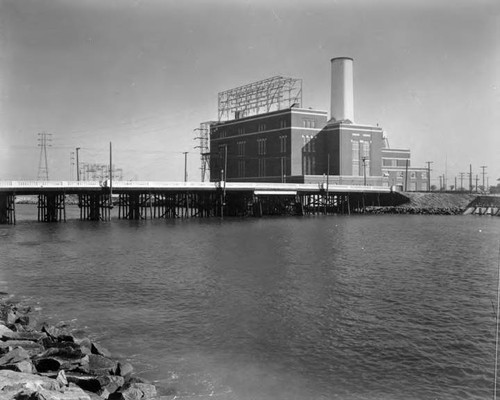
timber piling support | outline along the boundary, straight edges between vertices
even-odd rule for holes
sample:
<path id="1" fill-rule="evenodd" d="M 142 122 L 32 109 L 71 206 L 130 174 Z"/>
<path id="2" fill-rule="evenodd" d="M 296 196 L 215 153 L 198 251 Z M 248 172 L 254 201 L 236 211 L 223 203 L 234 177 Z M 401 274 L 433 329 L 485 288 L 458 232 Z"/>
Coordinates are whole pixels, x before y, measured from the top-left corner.
<path id="1" fill-rule="evenodd" d="M 0 194 L 0 224 L 10 224 L 14 225 L 16 223 L 15 206 L 15 194 Z"/>

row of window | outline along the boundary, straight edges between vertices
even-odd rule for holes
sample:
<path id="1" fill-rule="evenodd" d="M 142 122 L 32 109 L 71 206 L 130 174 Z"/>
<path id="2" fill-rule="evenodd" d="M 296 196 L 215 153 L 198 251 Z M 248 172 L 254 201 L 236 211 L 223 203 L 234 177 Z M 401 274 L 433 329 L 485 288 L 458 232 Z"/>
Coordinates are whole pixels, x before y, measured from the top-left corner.
<path id="1" fill-rule="evenodd" d="M 313 119 L 303 119 L 302 124 L 304 128 L 317 128 L 317 121 Z M 262 132 L 267 130 L 267 123 L 259 123 L 257 126 L 257 131 Z M 280 119 L 280 129 L 289 126 L 289 122 L 285 119 Z M 227 138 L 227 131 L 223 129 L 218 131 L 219 135 L 219 138 Z M 242 135 L 246 133 L 245 127 L 237 127 L 237 134 Z"/>
<path id="2" fill-rule="evenodd" d="M 260 158 L 262 159 L 258 159 L 258 169 L 257 173 L 259 177 L 262 177 L 267 176 L 266 167 L 266 161 L 268 161 L 264 158 Z M 246 160 L 242 159 L 238 161 L 237 165 L 238 177 L 243 178 L 241 177 L 246 177 Z M 283 175 L 286 175 L 286 163 L 284 159 L 282 159 L 281 162 L 281 170 Z"/>
<path id="3" fill-rule="evenodd" d="M 410 179 L 417 179 L 418 177 L 418 176 L 417 172 L 413 171 L 410 171 L 408 176 L 409 176 Z M 422 171 L 421 173 L 420 171 L 420 179 L 425 180 L 427 179 L 427 173 L 426 171 Z M 403 171 L 398 171 L 396 176 L 399 178 L 404 178 L 405 176 L 405 172 Z"/>
<path id="4" fill-rule="evenodd" d="M 257 155 L 267 155 L 267 138 L 262 138 L 257 140 Z M 237 156 L 246 156 L 246 141 L 239 141 L 236 143 L 237 147 Z M 282 135 L 284 136 L 279 136 L 280 148 L 281 153 L 287 153 L 287 135 Z M 223 147 L 225 145 L 221 145 L 219 148 Z"/>
<path id="5" fill-rule="evenodd" d="M 390 166 L 405 167 L 407 162 L 408 162 L 408 166 L 410 166 L 410 160 L 408 159 L 399 159 L 383 158 L 382 161 L 382 165 L 385 166 Z"/>
<path id="6" fill-rule="evenodd" d="M 316 152 L 316 143 L 317 139 L 315 136 L 311 135 L 302 135 L 303 145 L 303 151 L 308 153 L 311 152 Z"/>

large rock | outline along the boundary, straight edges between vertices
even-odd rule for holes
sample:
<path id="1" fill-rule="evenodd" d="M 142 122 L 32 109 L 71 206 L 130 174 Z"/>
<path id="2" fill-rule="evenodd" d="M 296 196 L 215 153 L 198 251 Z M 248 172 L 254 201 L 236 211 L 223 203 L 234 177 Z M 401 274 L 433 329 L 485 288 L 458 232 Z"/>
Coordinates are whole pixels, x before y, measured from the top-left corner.
<path id="1" fill-rule="evenodd" d="M 4 334 L 10 334 L 14 333 L 11 329 L 6 326 L 2 324 L 0 324 L 0 335 L 2 335 L 2 338 Z"/>
<path id="2" fill-rule="evenodd" d="M 0 341 L 0 349 L 8 349 L 17 347 L 21 347 L 24 349 L 32 356 L 39 354 L 45 350 L 43 346 L 35 342 L 22 340 L 9 340 L 7 341 Z"/>
<path id="3" fill-rule="evenodd" d="M 48 336 L 44 333 L 34 332 L 29 332 L 25 331 L 23 332 L 15 331 L 17 332 L 11 331 L 9 332 L 2 332 L 1 335 L 1 339 L 5 341 L 6 340 L 25 340 L 32 341 L 36 342 Z"/>
<path id="4" fill-rule="evenodd" d="M 133 371 L 133 367 L 130 363 L 124 362 L 118 362 L 117 371 L 116 370 L 117 375 L 119 375 L 125 378 L 129 377 L 132 373 Z"/>
<path id="5" fill-rule="evenodd" d="M 75 343 L 79 345 L 82 352 L 83 353 L 89 355 L 87 354 L 92 354 L 92 343 L 89 338 L 83 337 L 85 338 L 75 338 Z"/>
<path id="6" fill-rule="evenodd" d="M 100 355 L 106 357 L 111 357 L 111 353 L 105 348 L 99 344 L 94 342 L 92 342 L 91 350 L 92 354 L 95 354 Z"/>
<path id="7" fill-rule="evenodd" d="M 115 375 L 117 370 L 117 362 L 108 358 L 99 355 L 93 354 L 89 354 L 89 363 L 88 372 L 93 375 Z"/>
<path id="8" fill-rule="evenodd" d="M 110 375 L 106 376 L 99 376 L 73 372 L 69 372 L 65 374 L 67 381 L 75 384 L 86 391 L 100 394 L 102 397 L 106 398 L 110 394 L 115 392 L 123 386 L 125 381 L 123 377 Z"/>
<path id="9" fill-rule="evenodd" d="M 32 358 L 35 368 L 40 372 L 44 372 L 64 370 L 69 371 L 79 369 L 84 369 L 88 368 L 89 359 L 88 356 L 83 354 L 79 348 L 67 347 L 52 347 Z"/>
<path id="10" fill-rule="evenodd" d="M 49 336 L 54 339 L 58 341 L 70 342 L 74 342 L 74 338 L 69 332 L 62 328 L 59 328 L 54 326 L 50 326 L 44 325 L 42 328 L 42 332 L 44 332 Z"/>
<path id="11" fill-rule="evenodd" d="M 8 370 L 0 370 L 0 392 L 5 392 L 11 390 L 16 390 L 29 389 L 34 391 L 39 389 L 54 390 L 61 391 L 61 387 L 57 381 L 53 379 L 37 375 L 25 373 L 16 372 Z"/>
<path id="12" fill-rule="evenodd" d="M 157 394 L 156 387 L 153 385 L 145 383 L 132 383 L 124 386 L 120 391 L 109 398 L 120 400 L 143 400 L 156 398 Z"/>
<path id="13" fill-rule="evenodd" d="M 91 397 L 80 388 L 70 384 L 69 387 L 62 386 L 57 380 L 42 376 L 5 370 L 0 370 L 0 399 L 18 399 L 41 400 L 91 400 Z"/>
<path id="14" fill-rule="evenodd" d="M 0 358 L 0 365 L 4 365 L 6 364 L 19 362 L 21 361 L 30 359 L 30 355 L 29 354 L 26 350 L 21 347 L 16 347 Z"/>
<path id="15" fill-rule="evenodd" d="M 36 372 L 32 363 L 30 360 L 24 360 L 13 363 L 7 363 L 9 364 L 0 365 L 0 370 L 9 370 L 31 374 Z"/>

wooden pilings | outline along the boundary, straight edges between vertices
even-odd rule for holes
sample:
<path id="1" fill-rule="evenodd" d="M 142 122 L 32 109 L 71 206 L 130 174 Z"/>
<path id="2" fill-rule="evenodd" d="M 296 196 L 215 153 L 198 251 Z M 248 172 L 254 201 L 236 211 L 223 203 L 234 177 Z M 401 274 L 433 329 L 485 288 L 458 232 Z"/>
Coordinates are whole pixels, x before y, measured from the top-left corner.
<path id="1" fill-rule="evenodd" d="M 16 224 L 15 206 L 15 195 L 11 194 L 0 194 L 0 224 Z"/>
<path id="2" fill-rule="evenodd" d="M 401 202 L 396 193 L 330 192 L 323 190 L 307 192 L 290 192 L 242 190 L 225 191 L 221 186 L 210 190 L 162 190 L 140 191 L 140 190 L 116 192 L 113 199 L 116 204 L 118 218 L 132 220 L 155 219 L 226 217 L 254 217 L 288 215 L 317 215 L 363 213 L 370 207 L 396 205 Z M 110 191 L 105 188 L 101 190 L 80 192 L 77 195 L 81 221 L 110 221 L 113 207 Z M 64 191 L 51 190 L 38 195 L 38 220 L 42 222 L 57 222 L 66 220 L 66 203 Z M 0 193 L 0 224 L 15 224 L 15 193 Z"/>
<path id="3" fill-rule="evenodd" d="M 48 192 L 50 193 L 39 194 L 37 206 L 38 210 L 38 222 L 57 222 L 66 221 L 65 198 L 65 194 L 57 192 Z"/>
<path id="4" fill-rule="evenodd" d="M 244 216 L 249 215 L 249 207 L 251 207 L 252 193 L 239 193 L 224 197 L 219 191 L 209 191 L 205 192 L 175 192 L 131 194 L 120 194 L 118 202 L 118 219 L 163 219 L 180 218 L 234 216 Z"/>
<path id="5" fill-rule="evenodd" d="M 82 194 L 78 195 L 78 205 L 80 209 L 80 220 L 97 221 L 109 221 L 111 216 L 111 210 L 112 206 L 109 194 L 97 193 L 91 193 L 89 194 Z"/>

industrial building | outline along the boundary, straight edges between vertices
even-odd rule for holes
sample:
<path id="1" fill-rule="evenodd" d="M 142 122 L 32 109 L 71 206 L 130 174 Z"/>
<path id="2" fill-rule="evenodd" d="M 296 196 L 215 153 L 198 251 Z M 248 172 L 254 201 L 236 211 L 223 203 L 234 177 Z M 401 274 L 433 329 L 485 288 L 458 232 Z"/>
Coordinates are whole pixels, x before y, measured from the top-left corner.
<path id="1" fill-rule="evenodd" d="M 323 183 L 327 177 L 331 184 L 382 186 L 396 186 L 403 190 L 428 190 L 428 176 L 425 168 L 413 168 L 410 161 L 410 149 L 391 149 L 381 127 L 356 123 L 354 119 L 354 79 L 352 58 L 342 57 L 331 59 L 331 97 L 330 112 L 302 107 L 302 80 L 278 76 L 218 93 L 218 121 L 201 123 L 199 131 L 202 165 L 202 180 L 209 169 L 211 181 L 254 182 Z"/>

